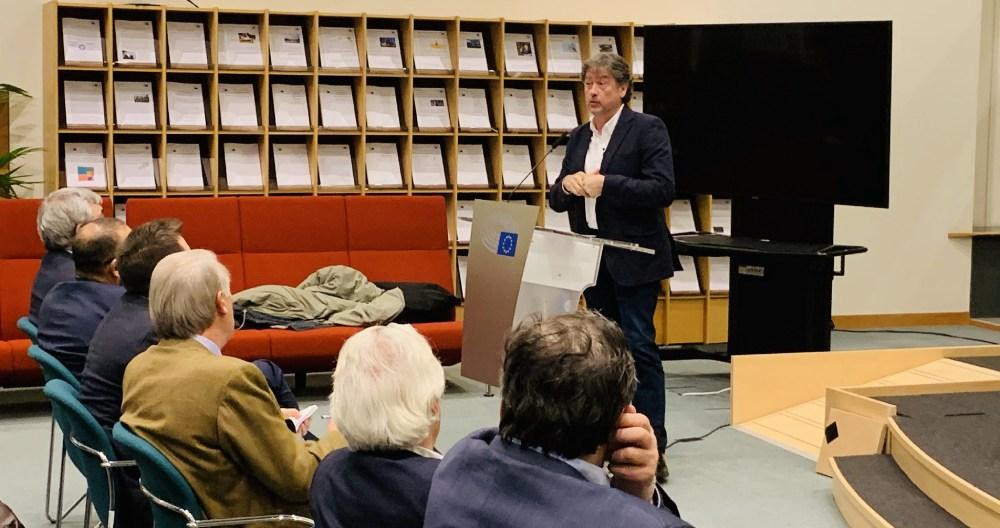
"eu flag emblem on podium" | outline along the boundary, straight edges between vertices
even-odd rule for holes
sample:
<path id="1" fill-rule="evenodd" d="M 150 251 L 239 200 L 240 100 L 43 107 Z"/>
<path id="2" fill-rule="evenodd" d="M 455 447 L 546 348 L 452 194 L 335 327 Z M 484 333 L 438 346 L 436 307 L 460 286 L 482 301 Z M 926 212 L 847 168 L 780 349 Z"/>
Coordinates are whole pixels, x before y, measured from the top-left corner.
<path id="1" fill-rule="evenodd" d="M 501 256 L 514 257 L 516 252 L 518 236 L 518 233 L 505 232 L 501 231 L 499 237 L 497 252 L 497 254 Z"/>

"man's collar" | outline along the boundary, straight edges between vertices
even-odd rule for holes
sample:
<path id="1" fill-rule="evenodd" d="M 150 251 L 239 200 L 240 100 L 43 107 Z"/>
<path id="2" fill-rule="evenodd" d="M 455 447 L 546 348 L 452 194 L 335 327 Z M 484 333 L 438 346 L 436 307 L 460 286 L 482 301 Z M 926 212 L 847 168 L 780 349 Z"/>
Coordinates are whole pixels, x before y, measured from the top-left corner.
<path id="1" fill-rule="evenodd" d="M 597 131 L 592 118 L 589 124 L 592 135 L 599 135 L 603 137 L 612 134 L 626 105 L 622 102 L 615 113 L 605 124 L 600 132 Z"/>
<path id="2" fill-rule="evenodd" d="M 511 438 L 508 442 L 523 447 L 564 463 L 568 465 L 578 472 L 584 479 L 592 483 L 606 487 L 610 487 L 610 480 L 607 473 L 604 469 L 584 460 L 580 458 L 568 459 L 557 454 L 545 451 L 538 447 L 524 446 L 519 439 Z"/>
<path id="3" fill-rule="evenodd" d="M 214 355 L 221 356 L 221 350 L 217 344 L 213 341 L 206 337 L 202 335 L 197 335 L 192 338 L 199 343 Z"/>

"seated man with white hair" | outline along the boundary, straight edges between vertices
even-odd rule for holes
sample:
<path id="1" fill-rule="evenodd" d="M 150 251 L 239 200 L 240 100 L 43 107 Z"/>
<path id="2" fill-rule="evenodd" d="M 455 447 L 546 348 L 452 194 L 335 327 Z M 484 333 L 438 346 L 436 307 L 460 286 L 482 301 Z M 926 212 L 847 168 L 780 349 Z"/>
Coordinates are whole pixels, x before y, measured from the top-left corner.
<path id="1" fill-rule="evenodd" d="M 71 253 L 71 246 L 78 227 L 99 218 L 103 212 L 101 198 L 91 190 L 79 188 L 63 188 L 52 193 L 45 198 L 39 207 L 37 218 L 37 229 L 46 251 L 32 286 L 29 313 L 29 320 L 35 325 L 39 325 L 39 311 L 46 295 L 57 283 L 75 280 L 75 269 Z"/>
<path id="2" fill-rule="evenodd" d="M 160 450 L 187 480 L 209 518 L 267 515 L 283 513 L 308 514 L 309 487 L 315 470 L 326 453 L 345 445 L 344 439 L 332 426 L 325 438 L 311 442 L 290 431 L 261 371 L 251 363 L 233 357 L 221 356 L 221 350 L 235 332 L 229 272 L 211 251 L 199 249 L 170 254 L 158 262 L 151 276 L 148 305 L 153 327 L 160 341 L 130 361 L 124 373 L 121 422 Z"/>
<path id="3" fill-rule="evenodd" d="M 334 386 L 330 399 L 331 417 L 346 439 L 350 449 L 337 451 L 324 458 L 314 477 L 311 493 L 313 517 L 318 528 L 345 528 L 365 526 L 394 527 L 422 527 L 431 480 L 442 456 L 433 449 L 440 429 L 440 403 L 445 386 L 443 369 L 425 339 L 409 325 L 391 324 L 367 328 L 348 339 L 341 349 L 333 376 Z"/>

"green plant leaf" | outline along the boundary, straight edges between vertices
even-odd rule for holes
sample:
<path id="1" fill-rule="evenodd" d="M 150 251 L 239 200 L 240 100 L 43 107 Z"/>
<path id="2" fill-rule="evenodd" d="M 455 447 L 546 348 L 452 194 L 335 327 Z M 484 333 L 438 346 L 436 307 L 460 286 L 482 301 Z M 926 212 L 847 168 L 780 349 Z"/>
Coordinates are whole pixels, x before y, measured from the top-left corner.
<path id="1" fill-rule="evenodd" d="M 40 147 L 18 147 L 6 153 L 0 154 L 0 167 L 6 166 L 11 162 L 20 157 L 29 153 L 42 150 Z"/>
<path id="2" fill-rule="evenodd" d="M 26 97 L 32 97 L 26 90 L 10 84 L 0 83 L 0 92 L 5 92 L 17 94 Z"/>

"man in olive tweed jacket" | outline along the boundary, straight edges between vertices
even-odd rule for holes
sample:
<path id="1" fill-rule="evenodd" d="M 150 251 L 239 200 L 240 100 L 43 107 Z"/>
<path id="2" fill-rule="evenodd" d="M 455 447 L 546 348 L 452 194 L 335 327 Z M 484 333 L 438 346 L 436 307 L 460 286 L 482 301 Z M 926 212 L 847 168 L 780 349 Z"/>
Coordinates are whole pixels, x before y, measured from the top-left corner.
<path id="1" fill-rule="evenodd" d="M 228 273 L 211 251 L 195 250 L 172 254 L 160 261 L 153 273 L 150 288 L 150 314 L 161 341 L 133 359 L 125 371 L 121 421 L 160 450 L 187 479 L 209 518 L 289 513 L 308 514 L 309 487 L 315 469 L 326 454 L 347 444 L 334 428 L 321 440 L 309 442 L 287 429 L 284 418 L 259 369 L 252 364 L 236 358 L 222 356 L 220 350 L 234 333 L 232 305 Z"/>

